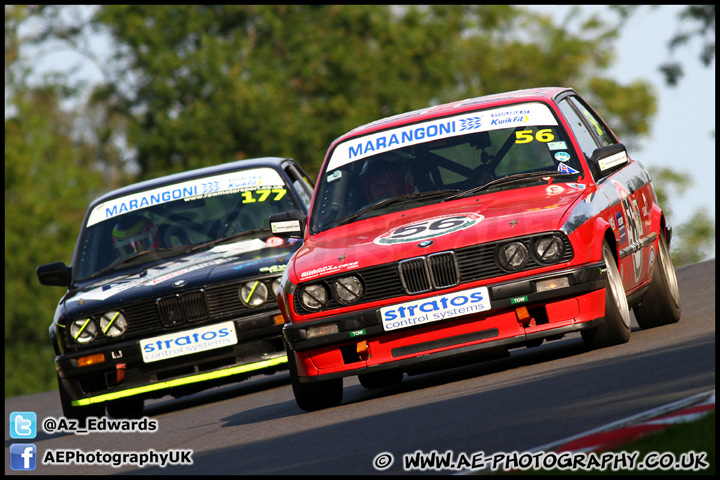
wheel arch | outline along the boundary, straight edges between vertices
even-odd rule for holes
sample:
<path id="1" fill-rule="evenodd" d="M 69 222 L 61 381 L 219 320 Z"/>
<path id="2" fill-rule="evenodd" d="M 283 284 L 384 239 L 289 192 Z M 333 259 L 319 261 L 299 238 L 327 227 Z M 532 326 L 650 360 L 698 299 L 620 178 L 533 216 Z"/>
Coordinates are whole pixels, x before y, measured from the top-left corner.
<path id="1" fill-rule="evenodd" d="M 664 235 L 668 250 L 670 250 L 672 235 L 672 227 L 666 223 L 666 218 L 664 212 L 661 215 L 660 220 L 659 233 L 662 233 Z"/>
<path id="2" fill-rule="evenodd" d="M 615 261 L 617 266 L 619 264 L 619 256 L 616 239 L 611 229 L 610 228 L 606 228 L 602 236 L 603 240 L 607 242 L 610 248 Z"/>

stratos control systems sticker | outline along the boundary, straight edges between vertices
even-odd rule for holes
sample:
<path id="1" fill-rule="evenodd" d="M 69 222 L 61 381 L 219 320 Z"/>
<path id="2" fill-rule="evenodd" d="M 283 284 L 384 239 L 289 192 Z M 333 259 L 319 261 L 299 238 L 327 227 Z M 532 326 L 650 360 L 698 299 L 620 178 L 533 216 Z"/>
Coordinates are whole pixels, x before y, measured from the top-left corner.
<path id="1" fill-rule="evenodd" d="M 486 311 L 491 309 L 491 305 L 487 287 L 479 287 L 474 289 L 444 294 L 423 299 L 382 308 L 380 310 L 384 330 L 389 331 L 413 326 Z"/>
<path id="2" fill-rule="evenodd" d="M 160 336 L 139 341 L 144 363 L 148 363 L 210 350 L 236 344 L 238 340 L 234 325 L 233 321 Z"/>

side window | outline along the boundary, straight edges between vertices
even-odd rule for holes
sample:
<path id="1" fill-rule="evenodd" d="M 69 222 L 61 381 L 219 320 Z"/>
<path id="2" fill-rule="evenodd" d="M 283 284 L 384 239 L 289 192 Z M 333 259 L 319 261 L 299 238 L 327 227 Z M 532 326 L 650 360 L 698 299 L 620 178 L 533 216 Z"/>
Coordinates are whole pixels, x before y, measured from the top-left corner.
<path id="1" fill-rule="evenodd" d="M 598 146 L 594 138 L 587 128 L 585 124 L 570 104 L 569 100 L 567 98 L 560 101 L 558 105 L 564 115 L 587 160 L 591 157 L 593 152 Z"/>
<path id="2" fill-rule="evenodd" d="M 575 97 L 569 97 L 570 100 L 577 109 L 586 119 L 590 124 L 599 138 L 602 146 L 611 145 L 617 143 L 613 136 L 603 123 L 583 104 Z"/>
<path id="3" fill-rule="evenodd" d="M 285 167 L 285 171 L 291 179 L 294 187 L 306 207 L 309 208 L 311 201 L 314 187 L 305 173 L 297 165 L 289 165 Z"/>

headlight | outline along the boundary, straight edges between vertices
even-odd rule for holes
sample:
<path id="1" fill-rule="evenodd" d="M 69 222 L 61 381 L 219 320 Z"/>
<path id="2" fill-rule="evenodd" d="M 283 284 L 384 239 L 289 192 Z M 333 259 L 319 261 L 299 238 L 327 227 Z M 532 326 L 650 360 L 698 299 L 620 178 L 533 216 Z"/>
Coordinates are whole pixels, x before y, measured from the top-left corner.
<path id="1" fill-rule="evenodd" d="M 328 305 L 328 293 L 324 286 L 318 284 L 302 287 L 299 291 L 301 305 L 310 310 L 318 310 Z"/>
<path id="2" fill-rule="evenodd" d="M 245 304 L 251 307 L 257 307 L 262 305 L 268 300 L 268 289 L 264 282 L 258 281 L 251 281 L 244 284 L 239 290 L 239 296 L 241 301 Z"/>
<path id="3" fill-rule="evenodd" d="M 347 305 L 357 302 L 362 297 L 363 291 L 363 287 L 361 281 L 355 276 L 340 277 L 334 281 L 332 286 L 335 297 L 340 304 Z"/>
<path id="4" fill-rule="evenodd" d="M 279 278 L 277 278 L 273 280 L 271 286 L 272 294 L 275 295 L 276 295 L 277 291 L 281 288 L 281 279 Z"/>
<path id="5" fill-rule="evenodd" d="M 97 324 L 90 318 L 83 319 L 78 319 L 73 321 L 70 326 L 70 332 L 74 340 L 80 343 L 87 343 L 94 339 L 97 333 Z"/>
<path id="6" fill-rule="evenodd" d="M 500 246 L 498 253 L 498 261 L 503 269 L 511 271 L 519 271 L 525 268 L 529 260 L 529 256 L 528 251 L 524 244 L 520 242 L 513 242 Z"/>
<path id="7" fill-rule="evenodd" d="M 537 258 L 541 263 L 550 264 L 558 262 L 562 257 L 564 253 L 564 246 L 562 240 L 556 236 L 547 236 L 534 240 L 534 250 Z"/>
<path id="8" fill-rule="evenodd" d="M 118 311 L 112 311 L 104 314 L 100 320 L 100 329 L 104 335 L 111 337 L 116 337 L 124 334 L 127 329 L 127 321 L 124 315 Z"/>

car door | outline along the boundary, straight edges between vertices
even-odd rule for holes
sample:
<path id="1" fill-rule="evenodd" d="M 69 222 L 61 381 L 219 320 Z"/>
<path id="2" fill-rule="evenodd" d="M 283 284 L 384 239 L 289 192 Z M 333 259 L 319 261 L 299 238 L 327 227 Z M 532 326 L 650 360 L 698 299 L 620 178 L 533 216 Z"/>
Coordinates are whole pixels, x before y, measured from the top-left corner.
<path id="1" fill-rule="evenodd" d="M 636 288 L 649 278 L 650 268 L 655 256 L 650 225 L 650 213 L 654 196 L 651 190 L 649 177 L 644 169 L 639 163 L 631 161 L 627 166 L 601 179 L 596 179 L 597 186 L 610 198 L 612 206 L 611 225 L 619 247 L 619 267 L 625 290 L 630 291 Z M 598 115 L 577 95 L 568 95 L 557 103 L 568 121 L 587 160 L 596 148 L 618 143 L 617 139 Z"/>

